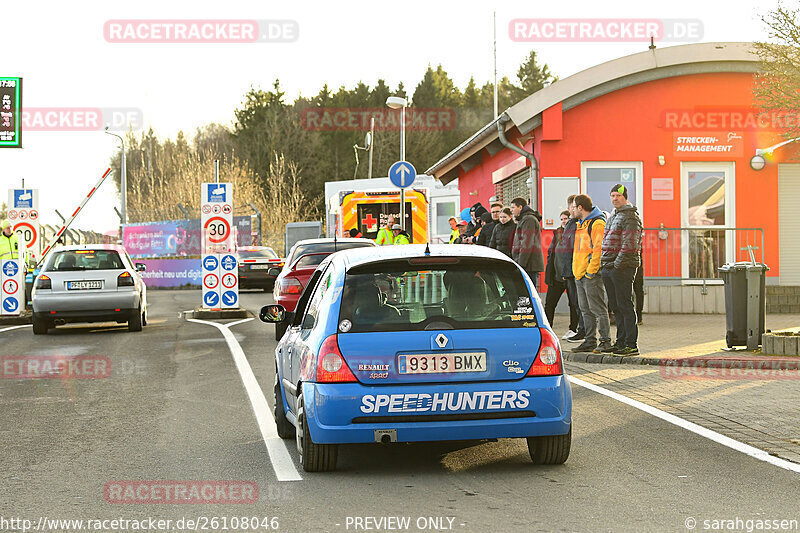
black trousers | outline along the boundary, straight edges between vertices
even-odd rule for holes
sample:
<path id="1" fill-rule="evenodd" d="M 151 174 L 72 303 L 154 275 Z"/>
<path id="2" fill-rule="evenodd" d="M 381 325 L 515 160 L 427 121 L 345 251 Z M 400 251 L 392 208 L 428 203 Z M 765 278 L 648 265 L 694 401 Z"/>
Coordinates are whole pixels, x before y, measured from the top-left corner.
<path id="1" fill-rule="evenodd" d="M 644 286 L 643 265 L 637 269 L 633 284 L 633 290 L 635 298 L 637 321 L 641 322 L 643 313 L 644 297 Z"/>
<path id="2" fill-rule="evenodd" d="M 553 324 L 555 310 L 560 299 L 564 292 L 567 292 L 568 296 L 570 312 L 570 324 L 569 329 L 573 331 L 577 331 L 579 320 L 578 316 L 577 305 L 573 305 L 573 302 L 569 295 L 567 280 L 557 281 L 548 286 L 545 302 L 545 314 L 552 328 Z"/>
<path id="3" fill-rule="evenodd" d="M 602 268 L 602 275 L 603 283 L 606 289 L 609 304 L 609 308 L 613 309 L 616 317 L 616 345 L 626 347 L 637 347 L 638 339 L 638 330 L 637 319 L 633 299 L 633 284 L 637 269 L 633 268 Z"/>

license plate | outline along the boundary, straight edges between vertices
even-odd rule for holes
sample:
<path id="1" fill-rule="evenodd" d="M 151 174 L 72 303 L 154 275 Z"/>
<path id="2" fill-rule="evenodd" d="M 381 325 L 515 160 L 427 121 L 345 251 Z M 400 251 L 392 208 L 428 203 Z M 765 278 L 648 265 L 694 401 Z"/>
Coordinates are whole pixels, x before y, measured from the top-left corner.
<path id="1" fill-rule="evenodd" d="M 253 270 L 268 270 L 270 267 L 270 265 L 252 265 L 249 267 Z"/>
<path id="2" fill-rule="evenodd" d="M 473 353 L 454 353 L 398 355 L 398 368 L 400 374 L 429 374 L 475 372 L 486 372 L 486 354 L 481 352 Z"/>
<path id="3" fill-rule="evenodd" d="M 67 289 L 70 290 L 98 289 L 102 289 L 102 282 L 98 280 L 99 281 L 77 281 L 67 282 Z"/>

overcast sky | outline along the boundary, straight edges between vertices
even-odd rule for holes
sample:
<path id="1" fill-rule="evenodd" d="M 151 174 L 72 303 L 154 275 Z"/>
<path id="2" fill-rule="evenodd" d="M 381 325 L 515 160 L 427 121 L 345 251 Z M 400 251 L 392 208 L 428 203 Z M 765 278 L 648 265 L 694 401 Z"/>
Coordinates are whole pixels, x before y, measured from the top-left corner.
<path id="1" fill-rule="evenodd" d="M 645 50 L 646 43 L 521 43 L 510 40 L 508 26 L 510 19 L 585 18 L 698 19 L 702 24 L 702 41 L 742 41 L 767 39 L 760 17 L 775 1 L 677 0 L 655 4 L 638 1 L 502 1 L 310 2 L 174 0 L 141 0 L 129 3 L 88 0 L 73 2 L 32 0 L 25 2 L 4 2 L 2 20 L 3 49 L 0 76 L 22 76 L 25 108 L 132 108 L 141 111 L 145 128 L 152 126 L 160 137 L 173 136 L 181 129 L 191 136 L 197 127 L 210 122 L 231 123 L 234 111 L 251 85 L 269 88 L 278 77 L 290 100 L 299 94 L 314 95 L 326 81 L 332 89 L 362 82 L 372 85 L 381 77 L 394 89 L 401 80 L 411 94 L 427 66 L 441 64 L 462 89 L 473 74 L 480 85 L 492 78 L 492 11 L 497 10 L 497 75 L 513 78 L 522 59 L 533 48 L 561 79 L 598 63 Z M 23 134 L 24 149 L 0 149 L 0 198 L 6 200 L 6 190 L 24 179 L 26 186 L 40 189 L 41 223 L 57 224 L 54 209 L 70 214 L 108 165 L 109 158 L 120 142 L 100 130 L 87 132 L 27 131 Z M 109 43 L 103 31 L 106 21 L 134 19 L 240 19 L 296 21 L 300 37 L 290 43 L 180 44 Z M 76 227 L 107 231 L 117 223 L 112 207 L 119 204 L 107 183 L 78 219 Z"/>

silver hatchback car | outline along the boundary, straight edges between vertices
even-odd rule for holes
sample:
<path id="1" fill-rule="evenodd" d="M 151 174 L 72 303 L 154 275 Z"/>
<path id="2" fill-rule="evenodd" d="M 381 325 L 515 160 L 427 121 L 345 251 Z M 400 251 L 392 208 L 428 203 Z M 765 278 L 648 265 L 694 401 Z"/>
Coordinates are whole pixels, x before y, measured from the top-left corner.
<path id="1" fill-rule="evenodd" d="M 119 323 L 127 322 L 129 331 L 141 331 L 147 320 L 147 307 L 146 286 L 139 273 L 145 270 L 145 265 L 132 262 L 124 247 L 117 245 L 83 245 L 60 247 L 51 252 L 42 270 L 35 280 L 32 293 L 34 334 L 46 334 L 49 329 L 66 322 L 96 322 L 115 321 Z"/>

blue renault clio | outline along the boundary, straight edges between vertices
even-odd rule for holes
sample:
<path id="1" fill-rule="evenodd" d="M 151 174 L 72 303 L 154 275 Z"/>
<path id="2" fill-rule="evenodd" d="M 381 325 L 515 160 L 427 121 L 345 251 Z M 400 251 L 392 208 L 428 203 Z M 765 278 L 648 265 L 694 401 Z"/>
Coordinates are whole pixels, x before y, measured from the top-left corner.
<path id="1" fill-rule="evenodd" d="M 356 249 L 334 253 L 318 266 L 293 313 L 276 304 L 263 307 L 259 318 L 268 323 L 286 323 L 288 329 L 276 347 L 275 418 L 279 435 L 284 438 L 295 436 L 302 466 L 307 471 L 334 471 L 340 444 L 526 438 L 532 462 L 539 464 L 561 464 L 568 458 L 571 444 L 571 389 L 563 368 L 559 341 L 546 320 L 543 308 L 527 274 L 504 254 L 482 246 L 452 245 L 412 245 Z"/>

